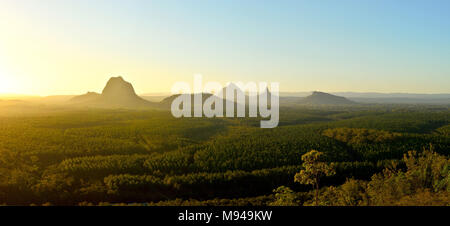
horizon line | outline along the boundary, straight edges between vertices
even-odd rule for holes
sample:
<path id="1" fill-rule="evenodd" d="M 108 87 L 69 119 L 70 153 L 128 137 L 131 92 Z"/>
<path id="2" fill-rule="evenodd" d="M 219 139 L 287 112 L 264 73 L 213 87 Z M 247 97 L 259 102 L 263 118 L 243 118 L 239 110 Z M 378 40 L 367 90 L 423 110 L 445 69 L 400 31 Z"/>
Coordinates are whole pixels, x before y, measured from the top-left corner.
<path id="1" fill-rule="evenodd" d="M 291 93 L 293 94 L 304 93 L 321 92 L 333 94 L 340 93 L 364 94 L 388 94 L 395 95 L 393 94 L 415 95 L 450 95 L 450 91 L 447 93 L 440 92 L 438 93 L 431 93 L 409 92 L 388 92 L 366 91 L 334 91 L 314 90 L 309 91 L 279 91 L 279 93 Z M 74 96 L 81 95 L 92 92 L 100 94 L 102 92 L 89 91 L 82 92 L 75 94 L 51 94 L 45 95 L 37 94 L 15 93 L 0 93 L 0 97 L 7 97 L 11 98 L 18 97 L 41 97 L 64 96 Z M 141 93 L 137 93 L 138 96 L 147 96 L 152 95 L 156 96 L 158 95 L 162 96 L 167 95 L 172 95 L 172 92 L 143 92 Z"/>

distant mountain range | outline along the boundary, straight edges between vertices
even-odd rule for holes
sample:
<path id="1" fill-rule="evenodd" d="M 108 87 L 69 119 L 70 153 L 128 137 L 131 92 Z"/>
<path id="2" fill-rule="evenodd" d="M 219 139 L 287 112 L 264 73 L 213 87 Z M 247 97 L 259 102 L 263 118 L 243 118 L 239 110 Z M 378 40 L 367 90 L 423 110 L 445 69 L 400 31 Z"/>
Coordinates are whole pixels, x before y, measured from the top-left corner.
<path id="1" fill-rule="evenodd" d="M 450 94 L 425 94 L 403 93 L 367 93 L 345 92 L 339 93 L 332 93 L 334 94 L 346 97 L 354 101 L 364 103 L 375 103 L 408 104 L 450 104 Z"/>
<path id="2" fill-rule="evenodd" d="M 438 94 L 428 94 L 406 93 L 387 93 L 365 92 L 332 92 L 332 94 L 342 96 L 349 98 L 408 98 L 415 99 L 413 98 L 420 99 L 446 99 L 450 98 L 450 94 L 444 94 L 446 93 Z"/>
<path id="3" fill-rule="evenodd" d="M 368 92 L 364 93 L 356 92 L 333 92 L 329 94 L 344 97 L 354 102 L 363 103 L 398 104 L 450 104 L 450 94 L 426 94 L 404 93 L 384 93 Z M 280 97 L 290 98 L 297 97 L 304 97 L 308 96 L 312 94 L 312 92 L 280 92 Z"/>
<path id="4" fill-rule="evenodd" d="M 6 106 L 30 104 L 51 105 L 58 105 L 80 107 L 109 108 L 129 108 L 133 109 L 146 108 L 154 108 L 165 109 L 170 108 L 171 103 L 178 96 L 165 93 L 146 94 L 139 96 L 136 94 L 132 84 L 119 77 L 111 77 L 101 93 L 91 92 L 81 95 L 65 95 L 41 97 L 18 95 L 10 95 L 0 96 L 0 106 Z M 303 105 L 354 105 L 360 103 L 401 104 L 443 104 L 450 105 L 450 94 L 420 94 L 398 93 L 372 93 L 342 92 L 328 93 L 316 91 L 312 92 L 279 92 L 280 105 L 298 104 Z M 247 105 L 251 96 L 241 90 L 234 84 L 230 82 L 229 86 L 235 89 L 237 93 L 245 95 Z M 204 93 L 202 99 L 204 101 L 213 94 Z M 222 91 L 223 97 L 226 98 L 226 86 Z M 195 95 L 200 95 L 199 94 L 192 95 L 192 102 Z M 267 88 L 266 92 L 272 95 Z"/>
<path id="5" fill-rule="evenodd" d="M 299 103 L 303 104 L 312 105 L 349 105 L 356 104 L 356 102 L 351 101 L 344 97 L 334 95 L 327 93 L 315 91 L 310 95 L 301 99 L 300 99 Z"/>

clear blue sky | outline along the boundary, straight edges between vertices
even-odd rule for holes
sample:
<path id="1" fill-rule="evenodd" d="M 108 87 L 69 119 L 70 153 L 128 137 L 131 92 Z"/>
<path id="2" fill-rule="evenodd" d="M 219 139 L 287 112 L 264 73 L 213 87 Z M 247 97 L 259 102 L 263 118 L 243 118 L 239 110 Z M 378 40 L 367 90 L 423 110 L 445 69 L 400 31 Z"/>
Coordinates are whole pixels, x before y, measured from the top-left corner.
<path id="1" fill-rule="evenodd" d="M 1 0 L 0 8 L 0 92 L 30 93 L 46 95 L 100 91 L 108 77 L 120 75 L 132 82 L 139 93 L 169 91 L 172 84 L 177 81 L 192 81 L 194 72 L 203 74 L 205 80 L 218 81 L 224 83 L 228 81 L 255 81 L 280 82 L 281 91 L 305 91 L 318 90 L 332 92 L 340 91 L 381 92 L 450 93 L 450 1 L 446 0 L 324 0 L 294 1 L 242 0 L 166 0 L 162 1 L 108 0 L 38 0 Z"/>

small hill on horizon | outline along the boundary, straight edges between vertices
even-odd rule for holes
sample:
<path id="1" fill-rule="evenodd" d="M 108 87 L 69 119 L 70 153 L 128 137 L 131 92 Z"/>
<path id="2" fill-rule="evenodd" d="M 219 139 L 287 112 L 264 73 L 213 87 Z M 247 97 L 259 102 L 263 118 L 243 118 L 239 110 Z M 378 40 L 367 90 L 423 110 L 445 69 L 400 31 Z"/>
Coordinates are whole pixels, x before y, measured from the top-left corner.
<path id="1" fill-rule="evenodd" d="M 103 90 L 101 94 L 93 92 L 89 92 L 83 95 L 76 96 L 70 99 L 69 103 L 74 105 L 83 106 L 103 108 L 143 108 L 156 107 L 157 104 L 146 100 L 140 97 L 136 94 L 132 84 L 126 81 L 120 76 L 110 78 Z"/>
<path id="2" fill-rule="evenodd" d="M 172 95 L 163 99 L 160 103 L 162 107 L 166 108 L 170 108 L 172 104 L 172 103 L 175 99 L 181 95 L 182 94 L 176 94 Z M 202 93 L 202 105 L 205 101 L 205 100 L 212 96 L 213 96 L 213 94 L 207 93 Z M 201 95 L 199 94 L 190 94 L 191 100 L 191 106 L 194 106 L 195 104 L 194 98 L 197 96 Z"/>
<path id="3" fill-rule="evenodd" d="M 101 94 L 94 92 L 87 92 L 87 93 L 82 95 L 76 96 L 70 99 L 69 101 L 72 103 L 81 103 L 95 100 L 95 99 L 100 97 L 101 95 Z"/>
<path id="4" fill-rule="evenodd" d="M 351 101 L 344 97 L 338 96 L 323 92 L 315 91 L 312 94 L 306 97 L 301 99 L 300 103 L 310 105 L 349 105 L 356 104 L 356 102 Z"/>

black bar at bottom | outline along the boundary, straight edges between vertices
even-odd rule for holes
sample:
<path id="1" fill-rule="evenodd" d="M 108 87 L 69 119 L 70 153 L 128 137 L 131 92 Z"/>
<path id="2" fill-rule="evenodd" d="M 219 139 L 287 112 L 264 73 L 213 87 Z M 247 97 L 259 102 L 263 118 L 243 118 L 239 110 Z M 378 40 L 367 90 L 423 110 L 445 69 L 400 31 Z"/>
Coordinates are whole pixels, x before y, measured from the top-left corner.
<path id="1" fill-rule="evenodd" d="M 258 224 L 265 225 L 269 224 L 282 225 L 292 224 L 297 225 L 316 225 L 326 223 L 340 223 L 364 225 L 368 223 L 388 224 L 397 223 L 404 225 L 408 222 L 426 221 L 430 224 L 437 221 L 446 222 L 450 207 L 444 207 L 133 207 L 51 207 L 23 207 L 5 206 L 0 208 L 0 216 L 4 222 L 8 217 L 15 222 L 23 220 L 29 220 L 33 222 L 49 222 L 62 224 L 73 223 L 79 225 L 110 222 L 129 225 L 190 224 L 194 225 L 225 224 Z"/>

